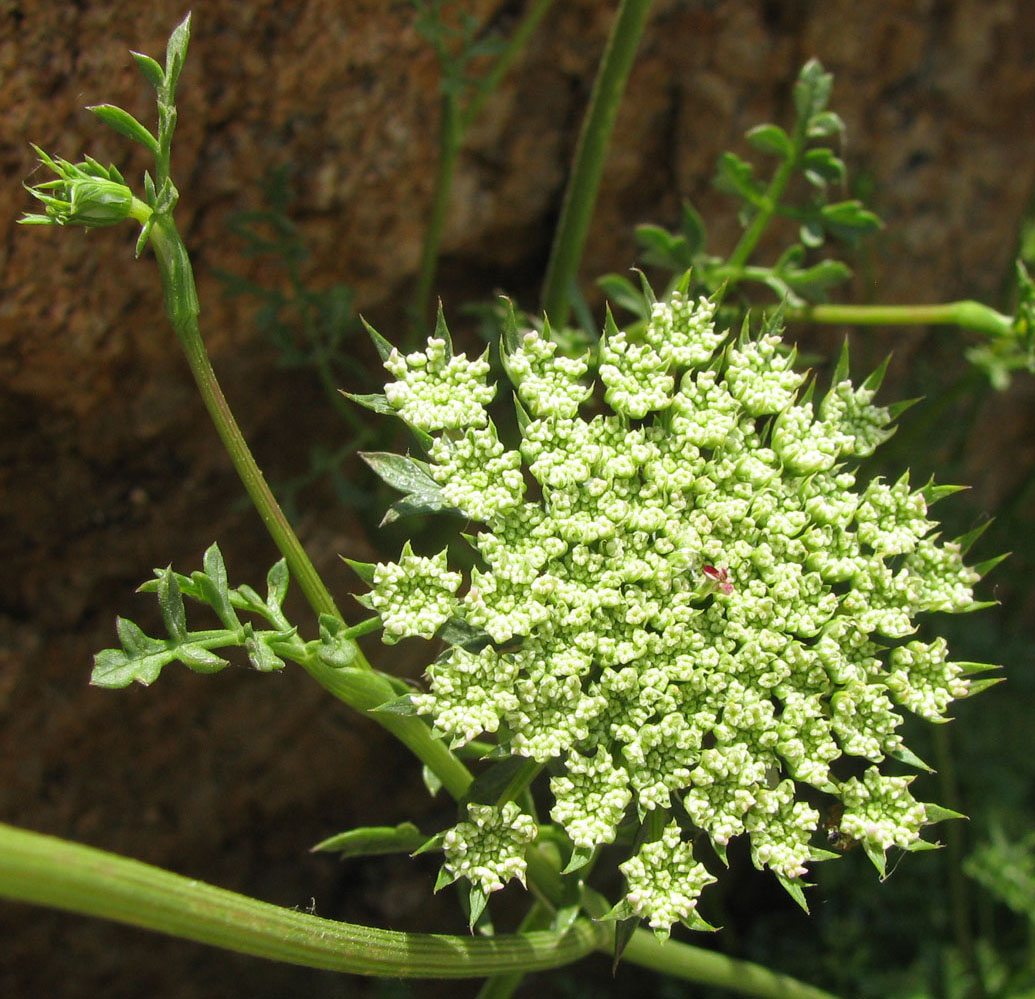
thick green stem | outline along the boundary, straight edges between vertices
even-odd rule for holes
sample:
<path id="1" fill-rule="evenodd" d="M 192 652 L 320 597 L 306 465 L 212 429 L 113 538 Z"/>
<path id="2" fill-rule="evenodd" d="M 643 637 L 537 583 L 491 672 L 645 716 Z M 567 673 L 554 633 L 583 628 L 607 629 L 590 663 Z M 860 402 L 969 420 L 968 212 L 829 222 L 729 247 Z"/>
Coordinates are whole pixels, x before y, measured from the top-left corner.
<path id="1" fill-rule="evenodd" d="M 250 498 L 314 611 L 341 619 L 341 614 L 276 500 L 254 458 L 221 390 L 201 338 L 198 323 L 199 308 L 189 256 L 171 218 L 159 218 L 154 223 L 149 239 L 158 260 L 165 298 L 166 311 L 185 353 L 199 390 L 217 431 Z"/>
<path id="2" fill-rule="evenodd" d="M 973 300 L 961 300 L 956 302 L 928 305 L 819 305 L 800 307 L 787 307 L 784 314 L 789 319 L 829 324 L 858 325 L 950 325 L 996 338 L 1010 338 L 1013 334 L 1013 319 Z"/>
<path id="3" fill-rule="evenodd" d="M 599 947 L 607 932 L 584 918 L 563 935 L 546 932 L 483 937 L 404 933 L 332 921 L 260 901 L 104 851 L 0 824 L 0 896 L 108 919 L 255 956 L 303 966 L 362 975 L 415 978 L 464 978 L 543 969 L 569 964 Z"/>
<path id="4" fill-rule="evenodd" d="M 559 328 L 565 324 L 569 310 L 571 289 L 575 281 L 603 170 L 607 149 L 619 106 L 651 5 L 650 0 L 622 0 L 597 75 L 579 139 L 543 284 L 542 305 L 553 326 Z"/>

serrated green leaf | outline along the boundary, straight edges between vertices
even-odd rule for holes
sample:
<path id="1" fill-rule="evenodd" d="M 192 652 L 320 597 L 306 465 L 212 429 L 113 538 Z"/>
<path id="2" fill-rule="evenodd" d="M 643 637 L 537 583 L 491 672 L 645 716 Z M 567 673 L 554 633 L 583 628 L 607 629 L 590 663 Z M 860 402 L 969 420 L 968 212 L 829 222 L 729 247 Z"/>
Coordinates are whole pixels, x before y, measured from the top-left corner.
<path id="1" fill-rule="evenodd" d="M 427 841 L 428 837 L 420 831 L 418 827 L 410 822 L 403 822 L 393 827 L 389 826 L 361 827 L 344 832 L 328 838 L 311 848 L 311 852 L 336 852 L 345 857 L 387 855 L 397 853 L 411 853 Z"/>
<path id="2" fill-rule="evenodd" d="M 187 633 L 186 626 L 186 616 L 181 592 L 176 582 L 171 567 L 166 567 L 158 581 L 158 599 L 164 623 L 169 635 L 178 643 L 185 642 Z"/>
<path id="3" fill-rule="evenodd" d="M 775 124 L 761 124 L 749 130 L 745 136 L 750 145 L 759 152 L 787 160 L 793 155 L 793 146 L 790 138 L 784 130 Z"/>
<path id="4" fill-rule="evenodd" d="M 121 134 L 143 145 L 153 154 L 158 154 L 158 140 L 150 131 L 125 110 L 116 106 L 107 104 L 87 106 L 87 110 L 91 112 L 103 122 Z"/>
<path id="5" fill-rule="evenodd" d="M 156 655 L 152 656 L 130 656 L 120 649 L 106 649 L 96 654 L 90 681 L 91 685 L 109 689 L 119 689 L 127 687 L 134 681 L 148 686 L 157 679 L 162 669 L 170 659 Z"/>

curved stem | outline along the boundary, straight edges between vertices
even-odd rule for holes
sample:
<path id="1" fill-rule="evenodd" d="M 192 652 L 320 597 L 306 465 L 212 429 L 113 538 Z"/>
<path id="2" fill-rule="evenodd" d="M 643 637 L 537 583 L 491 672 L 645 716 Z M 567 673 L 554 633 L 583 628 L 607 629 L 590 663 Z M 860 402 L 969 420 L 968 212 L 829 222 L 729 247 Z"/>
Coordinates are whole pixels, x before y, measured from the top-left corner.
<path id="1" fill-rule="evenodd" d="M 546 932 L 484 937 L 404 933 L 339 922 L 266 903 L 127 858 L 49 836 L 0 824 L 0 896 L 108 919 L 255 956 L 303 966 L 363 975 L 414 978 L 464 978 L 552 968 L 573 962 L 600 946 L 605 930 L 585 919 L 579 921 L 564 935 Z"/>
<path id="2" fill-rule="evenodd" d="M 182 346 L 206 407 L 231 460 L 262 520 L 316 614 L 327 614 L 341 620 L 341 614 L 266 482 L 229 407 L 210 363 L 198 326 L 199 308 L 190 261 L 185 247 L 171 219 L 164 217 L 156 220 L 150 234 L 150 241 L 157 257 L 165 296 L 166 311 Z"/>
<path id="3" fill-rule="evenodd" d="M 567 319 L 570 303 L 570 290 L 575 281 L 604 166 L 608 144 L 619 106 L 651 5 L 650 0 L 621 0 L 594 85 L 564 197 L 560 217 L 544 279 L 542 294 L 542 307 L 555 328 L 563 327 Z"/>

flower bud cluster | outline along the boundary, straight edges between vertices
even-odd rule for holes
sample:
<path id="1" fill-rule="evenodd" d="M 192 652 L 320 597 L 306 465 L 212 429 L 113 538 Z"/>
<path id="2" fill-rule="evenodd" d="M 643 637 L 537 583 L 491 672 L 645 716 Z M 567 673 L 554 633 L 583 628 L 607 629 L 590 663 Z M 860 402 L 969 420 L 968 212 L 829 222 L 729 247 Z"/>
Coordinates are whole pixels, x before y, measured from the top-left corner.
<path id="1" fill-rule="evenodd" d="M 430 340 L 425 353 L 389 357 L 387 399 L 405 420 L 436 437 L 429 453 L 431 474 L 460 513 L 483 526 L 469 538 L 480 559 L 462 586 L 441 555 L 422 560 L 405 551 L 397 567 L 379 567 L 370 601 L 385 620 L 385 640 L 429 635 L 449 617 L 484 633 L 484 643 L 454 648 L 428 669 L 429 690 L 414 701 L 455 748 L 489 732 L 508 752 L 551 765 L 552 818 L 582 851 L 613 842 L 631 812 L 665 830 L 622 866 L 629 888 L 624 904 L 664 935 L 675 921 L 688 921 L 710 874 L 692 857 L 691 840 L 702 830 L 721 858 L 730 839 L 747 835 L 755 865 L 771 869 L 797 898 L 810 862 L 825 858 L 816 795 L 841 800 L 843 834 L 865 841 L 872 857 L 892 846 L 920 849 L 920 830 L 935 815 L 910 796 L 908 779 L 885 776 L 879 767 L 890 757 L 915 764 L 899 733 L 903 710 L 940 721 L 952 700 L 969 695 L 971 665 L 950 662 L 944 641 L 916 641 L 917 618 L 926 612 L 971 610 L 978 573 L 964 564 L 961 544 L 941 541 L 927 512 L 932 488 L 911 489 L 907 478 L 857 487 L 853 464 L 891 434 L 891 412 L 873 404 L 874 378 L 857 389 L 842 375 L 816 404 L 775 330 L 736 337 L 715 329 L 713 302 L 689 299 L 684 282 L 668 301 L 653 303 L 646 327 L 636 336 L 618 330 L 610 319 L 599 349 L 598 373 L 607 409 L 589 416 L 589 359 L 558 356 L 556 345 L 534 330 L 510 339 L 501 356 L 519 402 L 520 446 L 508 451 L 484 409 L 495 391 L 485 384 L 488 362 L 449 356 L 443 340 Z M 491 891 L 517 865 L 508 839 L 487 819 L 460 824 L 448 840 L 446 867 Z M 861 781 L 849 776 L 862 760 L 872 764 Z"/>
<path id="2" fill-rule="evenodd" d="M 538 837 L 538 827 L 531 817 L 522 813 L 514 802 L 508 802 L 500 807 L 476 804 L 467 805 L 468 820 L 459 823 L 444 834 L 443 845 L 445 857 L 444 866 L 453 878 L 464 877 L 487 894 L 499 890 L 513 877 L 524 882 L 526 866 L 524 855 L 526 847 Z"/>

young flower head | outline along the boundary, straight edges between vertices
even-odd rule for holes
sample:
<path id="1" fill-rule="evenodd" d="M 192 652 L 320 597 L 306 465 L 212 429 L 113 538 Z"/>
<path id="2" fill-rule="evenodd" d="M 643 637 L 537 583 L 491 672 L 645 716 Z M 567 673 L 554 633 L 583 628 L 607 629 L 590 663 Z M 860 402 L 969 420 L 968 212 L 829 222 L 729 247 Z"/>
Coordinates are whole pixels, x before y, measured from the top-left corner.
<path id="1" fill-rule="evenodd" d="M 425 494 L 474 523 L 467 536 L 478 557 L 465 582 L 445 569 L 444 554 L 417 564 L 406 550 L 397 571 L 380 566 L 367 602 L 383 615 L 386 641 L 431 632 L 449 617 L 465 640 L 428 668 L 429 688 L 412 702 L 455 747 L 487 734 L 507 753 L 551 765 L 552 818 L 574 845 L 572 869 L 636 818 L 652 829 L 621 867 L 628 889 L 616 912 L 643 917 L 662 936 L 678 921 L 698 927 L 697 897 L 713 877 L 694 854 L 694 837 L 704 834 L 721 860 L 732 838 L 746 835 L 755 865 L 770 869 L 798 901 L 810 863 L 825 858 L 818 800 L 842 809 L 842 833 L 860 841 L 880 869 L 887 848 L 922 849 L 922 827 L 948 814 L 911 798 L 908 779 L 887 774 L 888 758 L 918 766 L 899 732 L 905 710 L 939 722 L 952 701 L 981 689 L 969 675 L 985 666 L 951 662 L 944 641 L 918 641 L 917 626 L 928 612 L 972 610 L 979 572 L 963 562 L 967 540 L 943 541 L 928 508 L 945 490 L 877 480 L 858 488 L 853 463 L 889 437 L 894 410 L 873 404 L 881 373 L 854 387 L 843 358 L 827 394 L 817 402 L 772 325 L 755 337 L 715 329 L 715 303 L 689 298 L 685 277 L 668 301 L 652 303 L 645 329 L 633 336 L 608 320 L 596 367 L 606 407 L 593 409 L 589 359 L 563 357 L 544 333 L 507 331 L 500 354 L 514 388 L 521 442 L 508 450 L 484 409 L 495 390 L 486 384 L 487 365 L 451 356 L 447 340 L 436 334 L 423 355 L 388 355 L 387 405 L 431 439 Z M 504 817 L 477 812 L 448 836 L 446 870 L 490 892 L 516 869 L 517 844 L 490 833 Z"/>
<path id="2" fill-rule="evenodd" d="M 27 214 L 21 221 L 25 224 L 50 225 L 73 225 L 93 228 L 114 225 L 132 217 L 143 224 L 151 214 L 151 209 L 135 197 L 114 165 L 106 168 L 91 158 L 77 165 L 58 157 L 52 158 L 35 146 L 42 164 L 57 174 L 56 178 L 27 188 L 44 206 L 44 214 Z"/>

